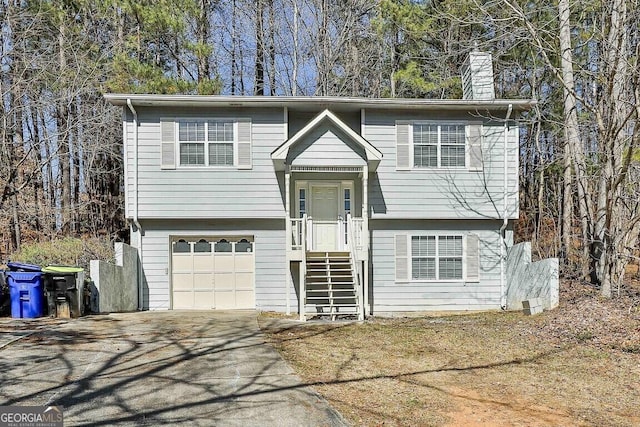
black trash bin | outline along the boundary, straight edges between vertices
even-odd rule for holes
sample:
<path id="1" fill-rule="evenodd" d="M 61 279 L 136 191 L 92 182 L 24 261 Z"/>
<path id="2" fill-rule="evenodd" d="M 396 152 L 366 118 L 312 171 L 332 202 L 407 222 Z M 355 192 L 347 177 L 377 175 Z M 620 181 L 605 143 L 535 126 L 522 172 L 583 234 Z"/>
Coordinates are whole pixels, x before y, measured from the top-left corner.
<path id="1" fill-rule="evenodd" d="M 58 266 L 48 266 L 42 269 L 44 276 L 44 285 L 47 298 L 47 304 L 49 311 L 49 315 L 53 317 L 70 318 L 75 318 L 81 315 L 79 296 L 80 291 L 77 285 L 77 275 L 84 270 L 78 267 Z"/>
<path id="2" fill-rule="evenodd" d="M 10 314 L 10 309 L 11 305 L 9 289 L 6 275 L 6 271 L 0 268 L 0 316 L 4 316 Z"/>

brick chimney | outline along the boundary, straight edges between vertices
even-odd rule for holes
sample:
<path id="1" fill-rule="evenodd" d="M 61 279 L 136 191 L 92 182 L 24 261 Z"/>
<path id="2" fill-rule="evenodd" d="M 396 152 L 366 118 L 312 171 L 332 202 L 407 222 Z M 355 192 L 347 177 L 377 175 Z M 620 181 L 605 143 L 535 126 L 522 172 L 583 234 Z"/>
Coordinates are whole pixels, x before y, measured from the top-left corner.
<path id="1" fill-rule="evenodd" d="M 490 53 L 475 50 L 470 52 L 462 67 L 463 100 L 490 100 L 495 99 L 495 92 L 493 74 L 492 57 Z"/>

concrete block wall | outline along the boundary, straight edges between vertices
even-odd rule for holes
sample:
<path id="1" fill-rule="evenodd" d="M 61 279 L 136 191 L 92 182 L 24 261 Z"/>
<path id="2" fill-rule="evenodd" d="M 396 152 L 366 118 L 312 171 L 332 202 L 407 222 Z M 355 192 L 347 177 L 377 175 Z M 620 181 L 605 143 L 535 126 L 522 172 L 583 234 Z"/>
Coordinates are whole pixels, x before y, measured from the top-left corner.
<path id="1" fill-rule="evenodd" d="M 139 263 L 137 250 L 126 244 L 118 242 L 115 246 L 116 264 L 98 260 L 90 260 L 90 275 L 92 283 L 91 296 L 91 311 L 98 313 L 123 312 L 134 311 L 138 308 L 137 270 Z"/>
<path id="2" fill-rule="evenodd" d="M 559 262 L 557 258 L 551 258 L 531 263 L 531 245 L 528 241 L 512 246 L 507 253 L 506 264 L 506 296 L 507 310 L 523 310 L 522 301 L 540 297 L 544 309 L 551 309 L 557 307 L 559 303 Z"/>

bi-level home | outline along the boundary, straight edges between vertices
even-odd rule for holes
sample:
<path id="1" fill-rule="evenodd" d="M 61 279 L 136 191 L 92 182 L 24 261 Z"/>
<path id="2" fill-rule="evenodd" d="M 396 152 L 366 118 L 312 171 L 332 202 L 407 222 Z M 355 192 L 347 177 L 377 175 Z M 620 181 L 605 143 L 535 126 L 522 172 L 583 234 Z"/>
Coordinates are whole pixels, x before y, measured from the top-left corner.
<path id="1" fill-rule="evenodd" d="M 516 116 L 533 105 L 534 101 L 495 99 L 491 55 L 473 51 L 462 68 L 464 99 L 385 99 L 330 97 L 187 96 L 111 94 L 104 96 L 113 104 L 122 107 L 125 164 L 126 214 L 131 224 L 131 243 L 138 250 L 141 263 L 139 279 L 140 309 L 252 309 L 299 313 L 302 319 L 312 316 L 363 316 L 414 311 L 499 309 L 505 302 L 505 254 L 513 239 L 513 221 L 518 218 L 518 166 L 519 132 Z"/>

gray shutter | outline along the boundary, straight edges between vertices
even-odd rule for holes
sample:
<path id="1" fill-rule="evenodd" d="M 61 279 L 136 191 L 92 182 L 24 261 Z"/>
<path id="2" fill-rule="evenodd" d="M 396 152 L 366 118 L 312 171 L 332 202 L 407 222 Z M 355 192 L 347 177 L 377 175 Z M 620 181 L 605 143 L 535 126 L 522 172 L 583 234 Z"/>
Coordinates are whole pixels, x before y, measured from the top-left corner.
<path id="1" fill-rule="evenodd" d="M 404 235 L 395 235 L 395 271 L 396 281 L 409 281 L 409 273 L 408 268 L 409 264 L 408 259 L 409 255 L 408 248 L 408 239 L 407 235 Z"/>
<path id="2" fill-rule="evenodd" d="M 252 126 L 251 119 L 247 118 L 238 119 L 238 142 L 237 146 L 238 156 L 238 169 L 252 169 Z"/>
<path id="3" fill-rule="evenodd" d="M 468 169 L 471 171 L 483 171 L 482 140 L 482 123 L 469 123 L 467 126 L 469 161 Z"/>
<path id="4" fill-rule="evenodd" d="M 476 234 L 467 234 L 466 237 L 466 282 L 479 282 L 480 265 L 479 260 L 479 236 Z"/>
<path id="5" fill-rule="evenodd" d="M 409 134 L 411 127 L 409 122 L 396 121 L 396 170 L 407 170 L 411 169 L 410 146 L 410 141 Z"/>
<path id="6" fill-rule="evenodd" d="M 176 152 L 175 123 L 173 119 L 162 118 L 164 119 L 160 119 L 161 145 L 161 169 L 176 169 Z"/>

